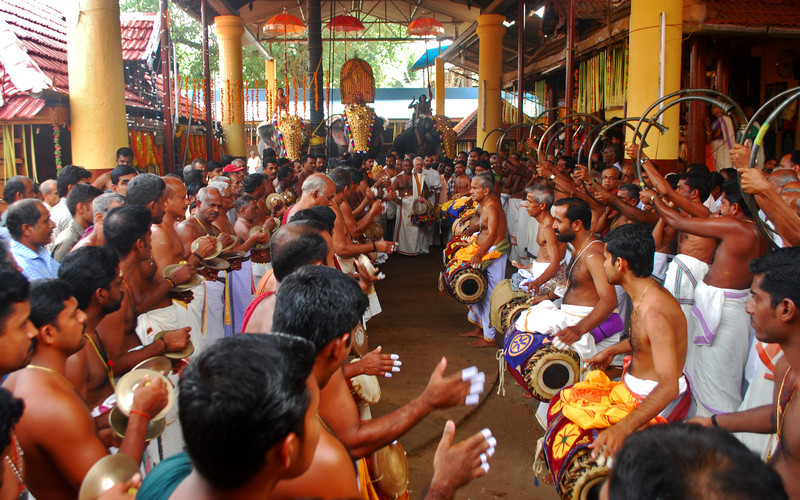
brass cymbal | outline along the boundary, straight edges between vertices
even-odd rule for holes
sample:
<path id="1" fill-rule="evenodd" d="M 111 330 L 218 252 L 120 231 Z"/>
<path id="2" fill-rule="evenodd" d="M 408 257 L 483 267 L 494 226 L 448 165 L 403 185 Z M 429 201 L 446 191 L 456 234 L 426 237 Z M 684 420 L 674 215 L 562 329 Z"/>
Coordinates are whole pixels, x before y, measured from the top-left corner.
<path id="1" fill-rule="evenodd" d="M 81 500 L 95 500 L 100 497 L 103 493 L 115 485 L 129 480 L 138 472 L 139 467 L 134 459 L 124 454 L 115 454 L 106 456 L 97 461 L 90 469 L 85 477 L 81 486 L 78 499 Z"/>
<path id="2" fill-rule="evenodd" d="M 144 360 L 135 366 L 132 370 L 143 369 L 150 369 L 160 373 L 166 376 L 172 370 L 172 360 L 164 356 L 155 356 Z"/>
<path id="3" fill-rule="evenodd" d="M 196 273 L 189 281 L 184 283 L 175 285 L 171 290 L 178 291 L 184 291 L 189 290 L 194 288 L 202 283 L 202 277 Z M 165 278 L 171 274 L 174 270 L 183 265 L 184 264 L 172 264 L 165 267 L 162 272 L 162 276 Z"/>
<path id="4" fill-rule="evenodd" d="M 167 391 L 168 401 L 166 406 L 157 414 L 152 417 L 153 421 L 164 418 L 174 404 L 175 398 L 175 393 L 171 383 L 165 376 L 156 371 L 149 369 L 133 370 L 121 377 L 117 383 L 115 392 L 117 401 L 117 406 L 124 415 L 129 416 L 133 404 L 134 396 L 134 392 L 138 386 L 142 383 L 145 376 L 150 376 L 150 382 L 160 378 L 164 383 Z"/>
<path id="5" fill-rule="evenodd" d="M 369 257 L 363 254 L 360 254 L 357 259 L 359 263 L 363 269 L 371 275 L 374 276 L 377 272 L 375 268 L 372 264 Z"/>
<path id="6" fill-rule="evenodd" d="M 162 355 L 170 359 L 183 359 L 188 357 L 193 353 L 195 349 L 193 344 L 190 339 L 184 350 L 177 352 L 166 352 Z M 155 342 L 162 338 L 168 331 L 161 331 L 154 336 L 153 342 Z"/>
<path id="7" fill-rule="evenodd" d="M 225 246 L 221 249 L 221 253 L 226 252 L 238 244 L 238 237 L 234 236 L 235 235 L 230 235 L 230 240 L 231 240 L 229 244 Z"/>
<path id="8" fill-rule="evenodd" d="M 279 210 L 281 206 L 285 204 L 283 197 L 277 193 L 272 193 L 266 197 L 266 206 L 268 210 L 273 210 L 271 209 Z"/>
<path id="9" fill-rule="evenodd" d="M 219 257 L 223 259 L 228 261 L 238 259 L 240 259 L 246 255 L 246 252 L 242 251 L 232 251 L 228 252 L 223 252 Z"/>
<path id="10" fill-rule="evenodd" d="M 202 260 L 203 265 L 211 269 L 218 270 L 226 270 L 230 268 L 230 263 L 227 261 L 218 257 L 213 258 Z"/>
<path id="11" fill-rule="evenodd" d="M 121 438 L 124 438 L 127 428 L 129 418 L 126 416 L 115 406 L 109 411 L 109 424 L 114 433 Z M 166 418 L 162 418 L 158 420 L 151 420 L 148 424 L 145 440 L 150 441 L 156 438 L 162 434 L 166 427 Z"/>
<path id="12" fill-rule="evenodd" d="M 216 243 L 216 247 L 214 251 L 206 257 L 208 259 L 216 257 L 221 253 L 223 246 L 221 241 L 217 239 Z M 196 252 L 201 240 L 208 236 L 203 236 L 196 239 L 192 242 L 191 247 L 191 251 Z"/>

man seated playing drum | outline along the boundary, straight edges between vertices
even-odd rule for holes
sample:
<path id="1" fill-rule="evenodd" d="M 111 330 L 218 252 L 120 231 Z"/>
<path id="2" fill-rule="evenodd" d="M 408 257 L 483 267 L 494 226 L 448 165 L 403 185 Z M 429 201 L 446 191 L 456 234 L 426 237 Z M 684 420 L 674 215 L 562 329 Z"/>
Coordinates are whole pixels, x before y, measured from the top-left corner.
<path id="1" fill-rule="evenodd" d="M 651 277 L 655 245 L 650 229 L 640 224 L 628 224 L 614 229 L 605 237 L 604 268 L 609 283 L 623 287 L 633 300 L 630 337 L 586 360 L 589 364 L 604 370 L 618 354 L 632 353 L 632 357 L 626 359 L 622 383 L 638 402 L 629 414 L 606 429 L 599 433 L 592 445 L 594 457 L 601 462 L 613 457 L 627 436 L 658 416 L 674 421 L 684 419 L 692 402 L 685 378 L 682 374 L 686 356 L 687 343 L 686 322 L 677 300 Z"/>
<path id="2" fill-rule="evenodd" d="M 558 241 L 571 243 L 575 248 L 572 259 L 567 270 L 567 287 L 559 310 L 553 302 L 560 294 L 558 289 L 533 299 L 540 302 L 522 313 L 515 325 L 519 331 L 547 334 L 553 337 L 553 345 L 561 349 L 571 346 L 584 358 L 594 355 L 601 349 L 618 341 L 618 331 L 610 331 L 600 335 L 594 335 L 593 331 L 607 320 L 617 306 L 617 299 L 614 287 L 609 283 L 603 270 L 603 248 L 600 240 L 592 234 L 590 229 L 592 215 L 588 203 L 576 198 L 565 198 L 555 202 L 554 221 L 555 236 Z"/>

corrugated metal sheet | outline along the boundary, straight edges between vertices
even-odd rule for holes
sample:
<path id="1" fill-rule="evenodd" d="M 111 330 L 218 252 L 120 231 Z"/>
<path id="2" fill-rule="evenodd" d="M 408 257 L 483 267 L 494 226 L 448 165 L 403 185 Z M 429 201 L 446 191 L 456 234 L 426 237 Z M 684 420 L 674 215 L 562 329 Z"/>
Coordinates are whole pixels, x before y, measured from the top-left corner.
<path id="1" fill-rule="evenodd" d="M 41 99 L 37 99 L 27 96 L 21 96 L 8 99 L 0 110 L 0 121 L 6 121 L 23 118 L 34 118 L 45 106 L 45 102 Z"/>

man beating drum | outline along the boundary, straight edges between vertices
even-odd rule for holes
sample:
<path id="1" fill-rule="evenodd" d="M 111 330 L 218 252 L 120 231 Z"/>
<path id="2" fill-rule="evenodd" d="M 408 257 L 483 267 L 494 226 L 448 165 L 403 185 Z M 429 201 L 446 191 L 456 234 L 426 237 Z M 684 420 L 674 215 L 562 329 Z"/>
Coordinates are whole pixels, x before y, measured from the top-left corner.
<path id="1" fill-rule="evenodd" d="M 691 405 L 691 397 L 683 371 L 687 347 L 685 318 L 677 301 L 669 292 L 651 278 L 655 244 L 650 229 L 640 224 L 628 224 L 612 230 L 605 238 L 604 269 L 609 282 L 623 287 L 633 300 L 630 337 L 586 360 L 587 364 L 604 369 L 616 355 L 632 353 L 626 360 L 621 384 L 639 401 L 629 414 L 599 434 L 592 445 L 593 455 L 601 463 L 613 457 L 626 437 L 656 417 L 662 417 L 668 421 L 679 421 L 686 417 Z"/>

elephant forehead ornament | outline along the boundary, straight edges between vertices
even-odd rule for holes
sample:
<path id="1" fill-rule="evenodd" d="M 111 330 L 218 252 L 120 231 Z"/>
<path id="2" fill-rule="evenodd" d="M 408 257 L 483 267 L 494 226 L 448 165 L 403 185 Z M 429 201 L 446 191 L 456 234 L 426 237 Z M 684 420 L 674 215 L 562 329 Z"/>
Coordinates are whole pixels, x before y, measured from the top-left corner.
<path id="1" fill-rule="evenodd" d="M 340 84 L 341 100 L 344 105 L 356 103 L 370 103 L 375 101 L 375 84 L 372 67 L 365 61 L 358 58 L 352 58 L 345 62 L 340 71 Z"/>
<path id="2" fill-rule="evenodd" d="M 345 108 L 343 115 L 350 143 L 356 153 L 363 153 L 369 150 L 375 116 L 374 111 L 369 107 L 363 104 L 351 104 Z"/>
<path id="3" fill-rule="evenodd" d="M 442 151 L 444 152 L 444 156 L 448 158 L 455 158 L 456 154 L 455 148 L 456 138 L 455 130 L 453 130 L 451 121 L 445 116 L 441 115 L 433 115 L 434 127 L 439 133 L 441 138 Z"/>
<path id="4" fill-rule="evenodd" d="M 275 119 L 274 124 L 279 133 L 279 140 L 285 152 L 286 157 L 292 160 L 299 160 L 301 156 L 301 149 L 303 141 L 304 125 L 301 117 L 294 115 L 283 115 Z"/>

